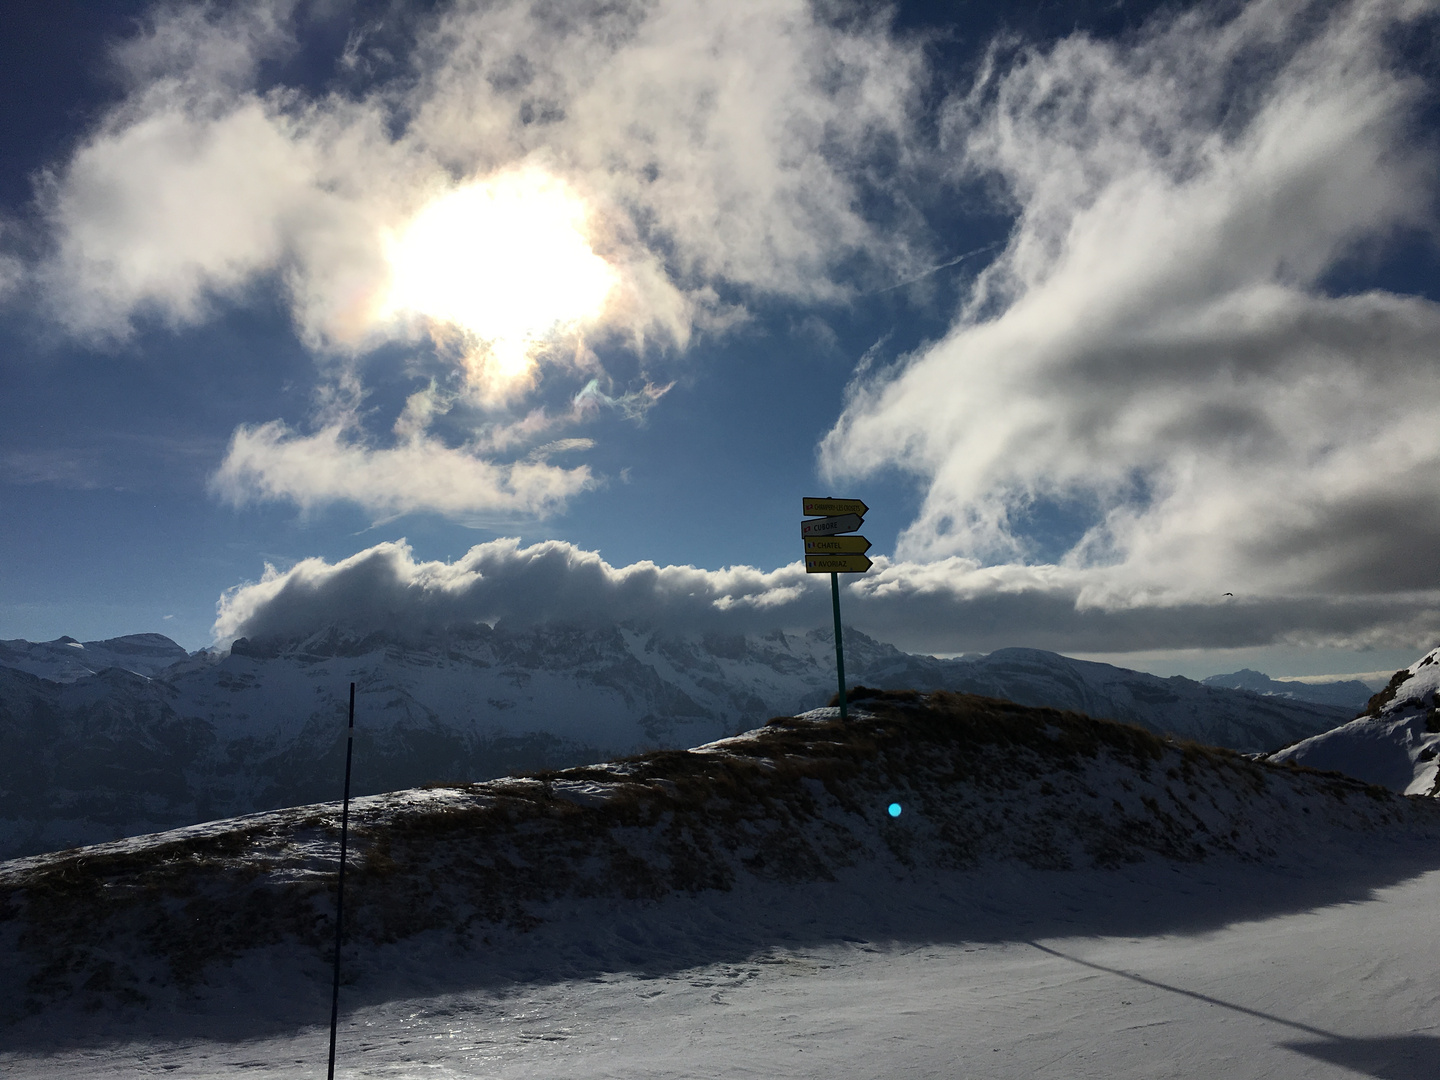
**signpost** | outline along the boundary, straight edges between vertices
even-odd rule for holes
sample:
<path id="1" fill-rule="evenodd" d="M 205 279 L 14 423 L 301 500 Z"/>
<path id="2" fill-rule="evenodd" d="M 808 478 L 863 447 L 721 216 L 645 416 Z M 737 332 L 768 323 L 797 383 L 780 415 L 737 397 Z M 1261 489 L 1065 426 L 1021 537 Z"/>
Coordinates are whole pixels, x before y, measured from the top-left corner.
<path id="1" fill-rule="evenodd" d="M 801 522 L 801 532 L 805 548 L 806 573 L 830 573 L 837 663 L 838 697 L 841 720 L 848 718 L 844 669 L 838 578 L 839 573 L 862 573 L 871 569 L 872 563 L 865 555 L 871 545 L 866 537 L 838 535 L 856 532 L 869 508 L 862 500 L 827 498 L 802 499 L 802 514 L 813 519 Z"/>

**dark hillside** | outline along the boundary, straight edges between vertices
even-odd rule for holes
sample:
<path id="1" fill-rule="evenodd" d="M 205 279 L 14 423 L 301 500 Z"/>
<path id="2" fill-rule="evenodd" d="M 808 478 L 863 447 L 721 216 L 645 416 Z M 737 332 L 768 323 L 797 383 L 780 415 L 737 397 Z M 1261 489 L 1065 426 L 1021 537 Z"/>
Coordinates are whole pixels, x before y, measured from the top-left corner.
<path id="1" fill-rule="evenodd" d="M 568 904 L 645 902 L 756 883 L 779 885 L 976 870 L 1003 864 L 1046 870 L 1114 868 L 1149 859 L 1195 862 L 1218 856 L 1260 863 L 1281 851 L 1384 828 L 1431 830 L 1440 823 L 1440 807 L 1333 775 L 1258 763 L 1233 752 L 1162 739 L 1137 727 L 967 695 L 887 692 L 861 699 L 851 720 L 778 717 L 754 732 L 688 751 L 665 751 L 612 763 L 464 786 L 413 790 L 359 800 L 352 808 L 354 877 L 347 877 L 347 928 L 352 947 L 362 949 L 439 930 L 463 948 L 539 926 Z M 0 870 L 0 917 L 21 963 L 10 967 L 23 980 L 0 997 L 33 1006 L 76 995 L 99 1004 L 143 1000 L 161 986 L 194 984 L 211 966 L 262 945 L 292 942 L 318 961 L 333 938 L 333 890 L 339 806 L 326 803 L 7 863 Z M 891 801 L 904 807 L 899 819 L 886 813 Z"/>

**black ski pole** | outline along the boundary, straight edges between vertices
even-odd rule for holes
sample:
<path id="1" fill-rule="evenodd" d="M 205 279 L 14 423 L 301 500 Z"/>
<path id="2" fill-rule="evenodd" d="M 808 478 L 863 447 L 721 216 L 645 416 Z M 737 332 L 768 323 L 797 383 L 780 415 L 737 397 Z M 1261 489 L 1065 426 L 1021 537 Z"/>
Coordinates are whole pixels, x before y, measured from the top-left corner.
<path id="1" fill-rule="evenodd" d="M 338 1017 L 338 1005 L 343 919 L 344 879 L 348 832 L 348 806 L 350 794 L 351 767 L 353 747 L 355 696 L 355 685 L 352 681 L 349 690 L 349 706 L 344 790 L 342 808 L 342 820 L 340 858 L 337 888 L 336 921 L 336 931 L 329 1053 L 328 1080 L 334 1080 Z"/>

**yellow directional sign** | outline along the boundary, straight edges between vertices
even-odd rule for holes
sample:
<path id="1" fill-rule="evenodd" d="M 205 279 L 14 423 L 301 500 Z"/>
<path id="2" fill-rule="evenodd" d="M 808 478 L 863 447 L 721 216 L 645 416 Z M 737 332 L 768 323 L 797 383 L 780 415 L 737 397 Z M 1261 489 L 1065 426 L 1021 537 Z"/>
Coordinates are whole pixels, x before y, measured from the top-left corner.
<path id="1" fill-rule="evenodd" d="M 865 555 L 806 555 L 805 566 L 807 573 L 862 573 L 871 569 L 872 563 Z"/>
<path id="2" fill-rule="evenodd" d="M 859 514 L 848 513 L 842 515 L 829 517 L 808 519 L 801 522 L 801 537 L 816 537 L 855 532 L 861 527 L 863 520 Z"/>
<path id="3" fill-rule="evenodd" d="M 817 498 L 807 498 L 802 499 L 803 508 L 802 513 L 806 516 L 830 516 L 854 513 L 863 517 L 869 508 L 863 501 L 851 499 Z"/>
<path id="4" fill-rule="evenodd" d="M 864 555 L 871 546 L 867 538 L 857 535 L 804 538 L 805 555 Z"/>

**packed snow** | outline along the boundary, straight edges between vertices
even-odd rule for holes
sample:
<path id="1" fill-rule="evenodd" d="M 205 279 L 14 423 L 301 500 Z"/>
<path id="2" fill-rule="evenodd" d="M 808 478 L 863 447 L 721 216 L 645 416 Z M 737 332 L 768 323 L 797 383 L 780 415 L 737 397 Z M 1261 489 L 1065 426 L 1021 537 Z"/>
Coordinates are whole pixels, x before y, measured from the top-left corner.
<path id="1" fill-rule="evenodd" d="M 1440 907 L 1440 868 L 1413 853 L 1390 864 L 1349 858 L 1278 868 L 1150 864 L 1115 872 L 1038 872 L 1007 868 L 947 881 L 901 880 L 868 890 L 838 885 L 664 901 L 611 920 L 583 920 L 486 955 L 457 955 L 441 941 L 347 958 L 336 1076 L 376 1078 L 707 1077 L 966 1077 L 1023 1080 L 1215 1078 L 1427 1080 L 1436 1074 L 1440 956 L 1433 934 L 1416 933 L 1419 914 Z M 109 1080 L 110 1076 L 174 1075 L 190 1079 L 323 1076 L 328 1045 L 328 986 L 321 962 L 299 975 L 273 950 L 234 964 L 210 979 L 206 997 L 178 1010 L 136 1014 L 49 1013 L 4 1032 L 0 1071 L 41 1080 Z M 1264 912 L 1239 898 L 1258 890 L 1278 895 Z"/>

